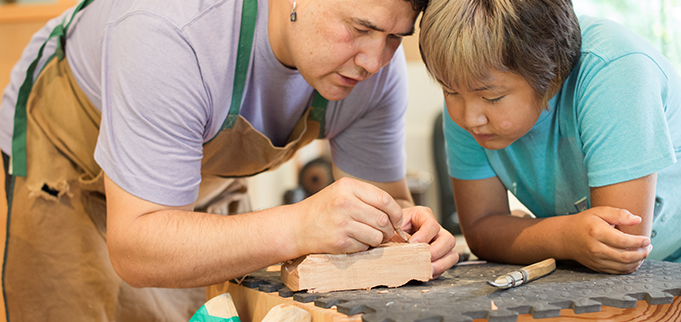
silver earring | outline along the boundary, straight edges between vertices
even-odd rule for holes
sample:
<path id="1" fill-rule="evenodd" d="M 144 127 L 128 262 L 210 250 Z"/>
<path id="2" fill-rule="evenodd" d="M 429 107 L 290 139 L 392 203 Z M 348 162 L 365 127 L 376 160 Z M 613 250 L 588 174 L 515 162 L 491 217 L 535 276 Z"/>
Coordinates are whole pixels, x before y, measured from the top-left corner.
<path id="1" fill-rule="evenodd" d="M 291 22 L 295 22 L 297 19 L 297 15 L 295 10 L 296 8 L 297 2 L 296 4 L 295 0 L 291 11 L 290 18 L 290 20 Z"/>

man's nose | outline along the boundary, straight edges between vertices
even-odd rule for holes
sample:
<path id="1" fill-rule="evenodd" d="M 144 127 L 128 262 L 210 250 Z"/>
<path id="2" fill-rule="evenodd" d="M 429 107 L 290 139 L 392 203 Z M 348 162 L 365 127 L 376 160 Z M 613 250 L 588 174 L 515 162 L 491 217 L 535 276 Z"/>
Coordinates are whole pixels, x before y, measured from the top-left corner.
<path id="1" fill-rule="evenodd" d="M 355 64 L 367 71 L 368 73 L 373 74 L 377 73 L 383 66 L 384 60 L 386 56 L 391 56 L 385 43 L 385 39 L 372 39 L 371 41 L 367 41 L 355 57 Z"/>

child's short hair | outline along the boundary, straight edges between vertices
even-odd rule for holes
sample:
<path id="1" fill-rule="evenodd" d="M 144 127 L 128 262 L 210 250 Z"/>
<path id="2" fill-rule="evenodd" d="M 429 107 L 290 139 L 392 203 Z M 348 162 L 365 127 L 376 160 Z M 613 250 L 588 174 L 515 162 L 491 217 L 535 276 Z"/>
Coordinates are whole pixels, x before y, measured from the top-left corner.
<path id="1" fill-rule="evenodd" d="M 422 58 L 431 76 L 442 85 L 449 88 L 458 87 L 472 88 L 489 78 L 489 70 L 495 70 L 520 74 L 536 92 L 539 101 L 546 109 L 548 100 L 555 95 L 580 58 L 581 34 L 578 20 L 574 12 L 571 0 L 431 0 L 422 18 L 420 30 L 420 47 Z"/>

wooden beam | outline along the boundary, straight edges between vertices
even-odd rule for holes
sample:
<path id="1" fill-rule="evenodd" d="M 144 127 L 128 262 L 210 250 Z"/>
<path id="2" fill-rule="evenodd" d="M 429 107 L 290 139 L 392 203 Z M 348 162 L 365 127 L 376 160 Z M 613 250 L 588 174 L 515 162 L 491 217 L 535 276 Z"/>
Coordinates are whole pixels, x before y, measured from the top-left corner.
<path id="1" fill-rule="evenodd" d="M 328 309 L 315 306 L 313 302 L 305 303 L 295 301 L 290 297 L 286 298 L 279 296 L 277 292 L 268 293 L 238 285 L 228 282 L 220 284 L 214 285 L 207 288 L 207 293 L 208 299 L 228 291 L 231 295 L 239 315 L 240 321 L 250 321 L 257 322 L 262 321 L 272 308 L 280 304 L 290 304 L 301 308 L 307 311 L 311 314 L 313 322 L 362 322 L 361 314 L 350 316 L 337 312 L 334 308 Z"/>
<path id="2" fill-rule="evenodd" d="M 310 254 L 283 264 L 281 270 L 281 279 L 292 291 L 307 290 L 312 293 L 355 289 L 367 289 L 377 286 L 397 287 L 405 284 L 411 280 L 428 281 L 432 278 L 432 268 L 430 257 L 429 245 L 422 243 L 413 244 L 399 243 L 387 243 L 375 248 L 358 253 L 333 255 L 329 254 Z"/>

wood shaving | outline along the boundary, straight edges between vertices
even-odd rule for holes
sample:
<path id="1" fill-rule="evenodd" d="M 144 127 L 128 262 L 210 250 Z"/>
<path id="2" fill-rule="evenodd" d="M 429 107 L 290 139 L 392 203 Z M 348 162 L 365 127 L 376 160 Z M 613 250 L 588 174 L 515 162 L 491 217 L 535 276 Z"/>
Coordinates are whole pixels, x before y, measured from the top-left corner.
<path id="1" fill-rule="evenodd" d="M 276 264 L 278 265 L 274 265 L 267 267 L 266 271 L 269 272 L 277 272 L 281 271 L 281 264 Z"/>
<path id="2" fill-rule="evenodd" d="M 241 284 L 245 279 L 248 275 L 247 273 L 246 275 L 244 275 L 241 279 L 235 278 L 234 281 L 235 281 L 237 285 L 241 285 Z"/>

